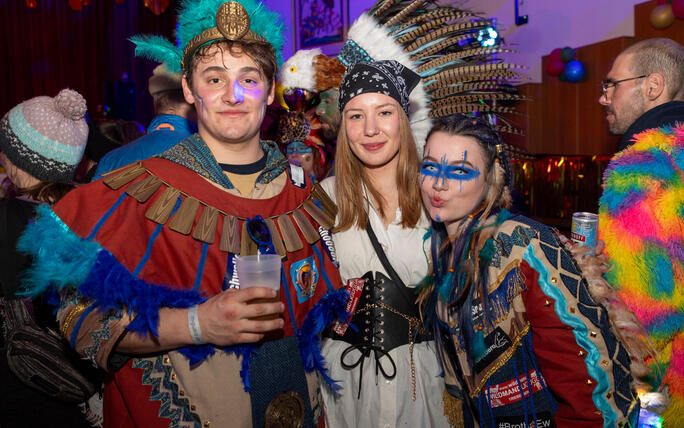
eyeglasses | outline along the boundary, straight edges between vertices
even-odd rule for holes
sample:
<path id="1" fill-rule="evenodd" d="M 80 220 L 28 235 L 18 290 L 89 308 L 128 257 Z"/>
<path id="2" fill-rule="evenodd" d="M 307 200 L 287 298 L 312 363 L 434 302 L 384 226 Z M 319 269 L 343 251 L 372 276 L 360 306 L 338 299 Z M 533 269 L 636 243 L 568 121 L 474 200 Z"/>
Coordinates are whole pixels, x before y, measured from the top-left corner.
<path id="1" fill-rule="evenodd" d="M 651 74 L 647 74 L 639 76 L 623 79 L 615 81 L 611 79 L 608 79 L 600 83 L 601 93 L 602 91 L 602 96 L 606 96 L 607 98 L 607 92 L 609 88 L 614 87 L 615 87 L 620 83 L 632 80 L 643 78 L 648 76 Z"/>

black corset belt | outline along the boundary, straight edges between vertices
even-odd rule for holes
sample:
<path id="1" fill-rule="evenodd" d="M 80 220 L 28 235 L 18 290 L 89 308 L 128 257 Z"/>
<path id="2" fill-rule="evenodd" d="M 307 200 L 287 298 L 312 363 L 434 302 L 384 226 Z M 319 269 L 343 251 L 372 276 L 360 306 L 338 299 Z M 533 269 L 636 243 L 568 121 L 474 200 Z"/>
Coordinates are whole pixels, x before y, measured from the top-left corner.
<path id="1" fill-rule="evenodd" d="M 423 330 L 420 320 L 413 290 L 401 284 L 396 284 L 382 273 L 367 272 L 363 275 L 364 285 L 358 304 L 350 322 L 350 328 L 341 336 L 330 330 L 326 330 L 326 336 L 347 342 L 350 346 L 346 347 L 339 358 L 343 368 L 350 370 L 358 366 L 360 367 L 359 382 L 359 397 L 360 397 L 364 360 L 372 355 L 375 359 L 376 377 L 380 372 L 387 379 L 394 379 L 396 375 L 396 364 L 388 352 L 395 348 L 408 344 L 411 352 L 411 364 L 413 369 L 413 345 L 431 339 Z M 356 361 L 352 361 L 352 350 L 358 350 L 361 354 Z M 412 379 L 415 393 L 414 371 L 412 368 Z"/>

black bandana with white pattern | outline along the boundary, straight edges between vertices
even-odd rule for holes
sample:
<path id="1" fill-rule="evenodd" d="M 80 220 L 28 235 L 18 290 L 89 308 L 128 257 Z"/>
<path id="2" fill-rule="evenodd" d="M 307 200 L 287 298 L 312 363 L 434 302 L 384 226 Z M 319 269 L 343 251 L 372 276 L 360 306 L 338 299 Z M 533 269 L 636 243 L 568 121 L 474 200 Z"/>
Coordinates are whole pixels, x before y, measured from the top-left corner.
<path id="1" fill-rule="evenodd" d="M 409 95 L 420 81 L 420 76 L 398 62 L 391 60 L 383 60 L 374 62 L 356 63 L 345 71 L 340 87 L 339 110 L 343 111 L 347 103 L 353 98 L 363 93 L 380 93 L 391 97 L 399 103 L 408 117 L 409 114 Z"/>

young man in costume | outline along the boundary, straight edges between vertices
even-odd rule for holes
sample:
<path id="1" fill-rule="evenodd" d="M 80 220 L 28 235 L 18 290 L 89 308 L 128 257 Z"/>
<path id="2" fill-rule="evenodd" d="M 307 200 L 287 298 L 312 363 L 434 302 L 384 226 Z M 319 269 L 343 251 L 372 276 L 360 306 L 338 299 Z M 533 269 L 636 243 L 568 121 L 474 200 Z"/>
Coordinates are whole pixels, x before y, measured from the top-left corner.
<path id="1" fill-rule="evenodd" d="M 117 171 L 72 192 L 52 209 L 41 209 L 38 218 L 22 238 L 22 248 L 34 256 L 35 262 L 26 285 L 34 293 L 57 288 L 63 297 L 58 317 L 63 335 L 79 353 L 111 373 L 104 394 L 104 426 L 258 426 L 317 426 L 321 412 L 316 369 L 326 377 L 318 347 L 320 331 L 343 311 L 347 294 L 335 291 L 341 286 L 330 247 L 319 235 L 332 226 L 335 207 L 308 180 L 300 168 L 290 167 L 273 142 L 260 141 L 258 132 L 266 107 L 273 100 L 273 79 L 282 42 L 278 17 L 255 0 L 228 1 L 186 1 L 179 12 L 178 47 L 159 37 L 136 37 L 137 51 L 184 72 L 183 87 L 186 100 L 196 106 L 199 131 L 162 154 Z M 275 299 L 276 292 L 262 287 L 242 288 L 239 280 L 234 266 L 237 256 L 275 251 L 283 257 L 280 296 L 275 302 L 249 303 L 254 299 Z M 270 320 L 253 319 L 270 314 Z"/>
<path id="2" fill-rule="evenodd" d="M 684 47 L 672 40 L 659 38 L 641 41 L 629 47 L 616 57 L 604 83 L 600 103 L 605 106 L 611 132 L 623 135 L 619 149 L 604 173 L 604 192 L 600 200 L 599 215 L 599 238 L 605 242 L 605 252 L 609 261 L 606 280 L 618 290 L 618 295 L 642 322 L 658 355 L 658 361 L 651 361 L 654 375 L 649 381 L 653 390 L 661 395 L 648 394 L 642 401 L 650 411 L 659 411 L 668 406 L 662 414 L 664 427 L 684 427 L 684 126 Z"/>

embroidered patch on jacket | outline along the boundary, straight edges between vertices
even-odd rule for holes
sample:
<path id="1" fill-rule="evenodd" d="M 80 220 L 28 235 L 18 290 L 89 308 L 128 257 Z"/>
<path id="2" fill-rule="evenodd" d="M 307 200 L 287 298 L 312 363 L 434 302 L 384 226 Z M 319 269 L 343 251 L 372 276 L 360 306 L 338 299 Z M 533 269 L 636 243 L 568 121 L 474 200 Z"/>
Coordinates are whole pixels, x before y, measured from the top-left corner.
<path id="1" fill-rule="evenodd" d="M 556 424 L 550 412 L 542 412 L 536 413 L 537 421 L 532 421 L 532 412 L 529 412 L 527 416 L 527 424 L 525 415 L 507 416 L 497 417 L 495 427 L 498 428 L 523 428 L 529 426 L 533 426 L 539 428 L 555 428 Z"/>
<path id="2" fill-rule="evenodd" d="M 537 237 L 537 233 L 534 229 L 527 227 L 520 226 L 516 226 L 511 236 L 514 244 L 521 247 L 527 247 L 530 243 L 532 239 Z"/>
<path id="3" fill-rule="evenodd" d="M 505 234 L 503 231 L 498 233 L 494 243 L 499 253 L 504 257 L 509 257 L 514 246 L 523 247 L 527 247 L 533 238 L 538 238 L 538 232 L 531 228 L 517 225 L 512 232 L 511 235 Z"/>
<path id="4" fill-rule="evenodd" d="M 493 408 L 509 405 L 522 399 L 520 388 L 521 386 L 525 397 L 529 397 L 530 393 L 530 388 L 528 384 L 528 375 L 530 380 L 532 394 L 542 390 L 543 386 L 539 377 L 546 385 L 546 380 L 533 369 L 526 374 L 522 374 L 520 377 L 511 379 L 511 380 L 490 386 L 484 393 L 489 397 L 492 409 Z M 518 425 L 509 425 L 512 427 Z"/>
<path id="5" fill-rule="evenodd" d="M 311 297 L 315 292 L 319 276 L 318 270 L 313 256 L 312 256 L 291 264 L 290 272 L 293 285 L 294 284 L 296 289 L 299 303 L 302 303 Z"/>
<path id="6" fill-rule="evenodd" d="M 483 357 L 475 363 L 474 368 L 477 373 L 479 373 L 497 359 L 508 349 L 512 346 L 512 342 L 508 335 L 507 336 L 499 326 L 488 335 L 484 339 L 486 351 Z"/>
<path id="7" fill-rule="evenodd" d="M 489 312 L 494 320 L 498 322 L 502 320 L 506 317 L 510 310 L 511 304 L 520 293 L 526 289 L 525 283 L 518 266 L 519 261 L 516 260 L 509 264 L 505 276 L 498 278 L 496 288 L 492 289 L 488 294 L 489 308 Z"/>

